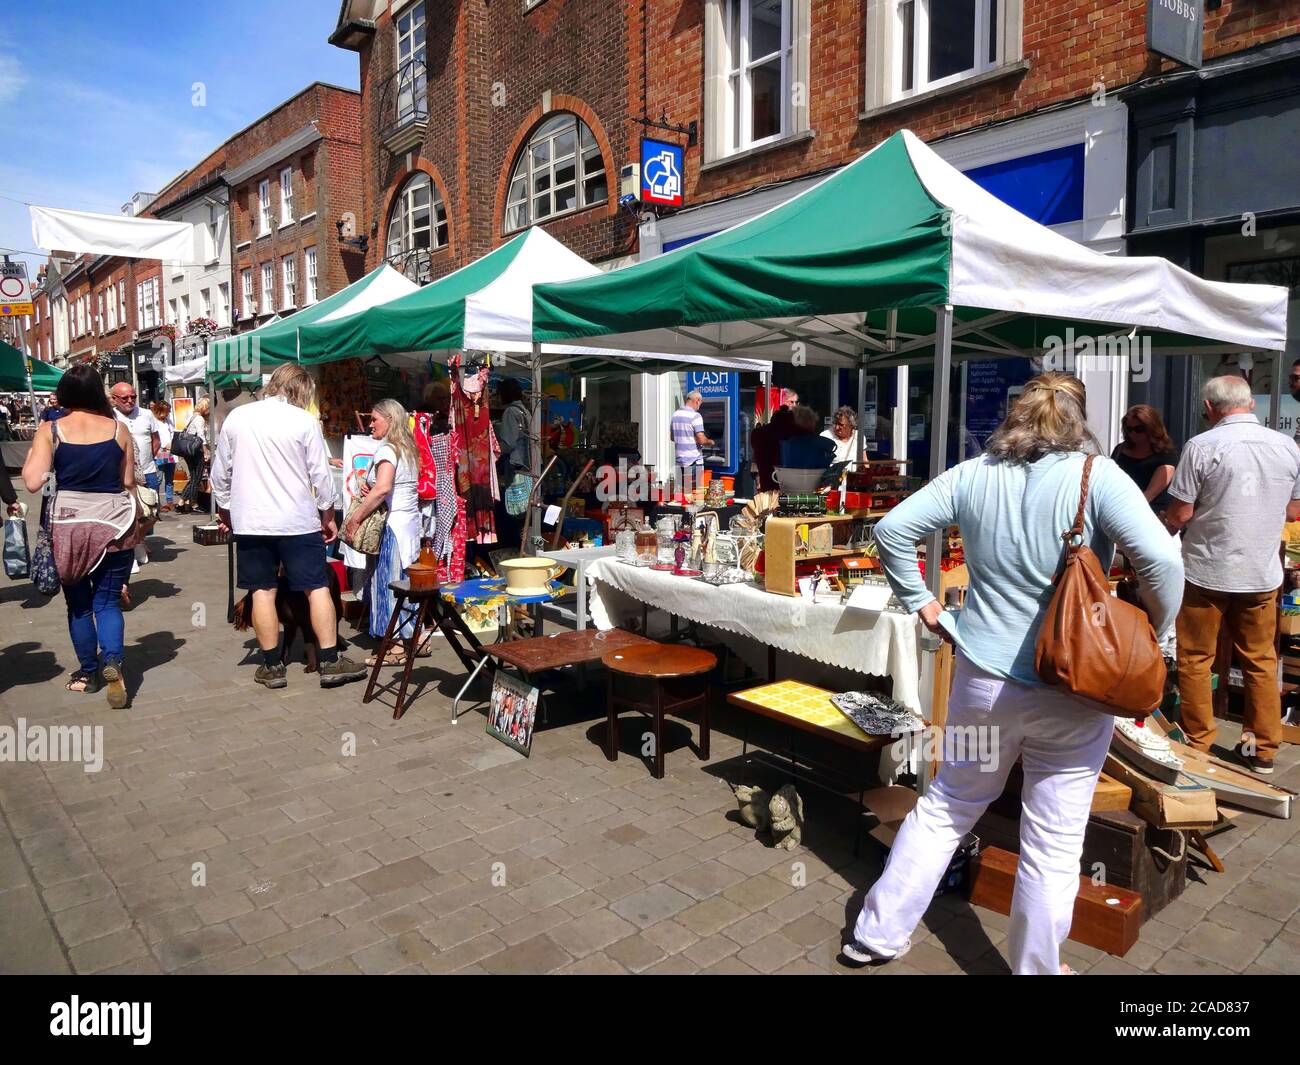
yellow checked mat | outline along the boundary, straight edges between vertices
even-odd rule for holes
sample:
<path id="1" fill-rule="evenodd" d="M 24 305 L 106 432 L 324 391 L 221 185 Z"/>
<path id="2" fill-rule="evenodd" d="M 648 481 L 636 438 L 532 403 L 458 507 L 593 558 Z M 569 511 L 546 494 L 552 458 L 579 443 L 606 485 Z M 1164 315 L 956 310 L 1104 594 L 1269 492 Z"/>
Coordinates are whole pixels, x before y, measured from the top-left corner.
<path id="1" fill-rule="evenodd" d="M 832 691 L 793 680 L 771 683 L 731 694 L 728 700 L 736 705 L 763 713 L 767 716 L 792 718 L 808 726 L 833 732 L 855 741 L 877 745 L 883 738 L 870 735 L 857 726 L 831 702 Z M 883 742 L 889 742 L 889 737 L 884 737 Z"/>

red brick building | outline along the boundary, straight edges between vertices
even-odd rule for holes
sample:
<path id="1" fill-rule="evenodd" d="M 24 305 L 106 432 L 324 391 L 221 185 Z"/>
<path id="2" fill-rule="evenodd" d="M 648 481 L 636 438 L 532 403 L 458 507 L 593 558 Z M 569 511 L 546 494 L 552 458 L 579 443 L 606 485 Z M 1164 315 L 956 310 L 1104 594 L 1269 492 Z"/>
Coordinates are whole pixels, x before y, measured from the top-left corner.
<path id="1" fill-rule="evenodd" d="M 363 214 L 369 265 L 387 260 L 420 280 L 436 278 L 480 256 L 535 222 L 593 262 L 615 260 L 635 251 L 635 218 L 618 208 L 618 168 L 631 160 L 631 119 L 636 107 L 633 64 L 639 54 L 639 3 L 577 0 L 436 5 L 427 0 L 344 2 L 332 43 L 358 52 L 361 71 Z"/>
<path id="2" fill-rule="evenodd" d="M 316 82 L 233 137 L 225 144 L 225 166 L 221 176 L 230 196 L 230 232 L 233 242 L 232 315 L 241 331 L 276 313 L 282 314 L 310 304 L 360 278 L 366 269 L 364 253 L 339 239 L 355 230 L 362 211 L 361 170 L 360 96 L 354 91 Z"/>

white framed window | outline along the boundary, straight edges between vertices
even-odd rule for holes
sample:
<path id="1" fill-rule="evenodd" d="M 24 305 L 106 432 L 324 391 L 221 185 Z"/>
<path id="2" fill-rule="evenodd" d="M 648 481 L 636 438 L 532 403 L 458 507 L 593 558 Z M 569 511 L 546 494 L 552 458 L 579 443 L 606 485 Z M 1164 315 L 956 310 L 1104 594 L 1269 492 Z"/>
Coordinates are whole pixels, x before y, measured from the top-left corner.
<path id="1" fill-rule="evenodd" d="M 110 285 L 107 295 L 106 308 L 106 318 L 107 330 L 111 332 L 118 328 L 116 285 Z M 39 304 L 38 306 L 38 321 L 39 319 Z"/>
<path id="2" fill-rule="evenodd" d="M 705 80 L 703 158 L 705 165 L 735 154 L 776 144 L 809 130 L 809 64 L 812 0 L 705 0 Z"/>
<path id="3" fill-rule="evenodd" d="M 206 257 L 205 261 L 210 262 L 219 259 L 218 233 L 220 210 L 216 205 L 209 205 L 209 217 L 206 226 Z"/>
<path id="4" fill-rule="evenodd" d="M 270 183 L 269 179 L 264 179 L 259 182 L 258 188 L 259 236 L 268 235 L 271 230 L 271 204 Z"/>
<path id="5" fill-rule="evenodd" d="M 122 326 L 126 325 L 128 320 L 127 309 L 126 285 L 125 280 L 119 280 L 117 287 L 119 310 L 119 318 Z"/>
<path id="6" fill-rule="evenodd" d="M 170 324 L 177 324 L 178 320 L 178 308 L 176 299 L 170 299 L 167 305 L 167 322 Z"/>
<path id="7" fill-rule="evenodd" d="M 211 290 L 205 288 L 200 291 L 199 297 L 200 317 L 207 318 L 212 318 Z"/>
<path id="8" fill-rule="evenodd" d="M 106 319 L 105 294 L 102 290 L 98 293 L 97 300 L 97 330 L 101 332 L 106 332 Z"/>
<path id="9" fill-rule="evenodd" d="M 177 324 L 183 327 L 187 326 L 191 318 L 191 309 L 190 296 L 187 294 L 180 297 L 180 316 L 178 319 Z"/>
<path id="10" fill-rule="evenodd" d="M 398 126 L 413 120 L 427 120 L 426 37 L 425 4 L 422 0 L 400 14 L 395 23 L 397 38 L 397 75 L 399 80 L 396 104 L 396 119 Z"/>
<path id="11" fill-rule="evenodd" d="M 730 151 L 738 151 L 780 139 L 790 131 L 790 113 L 793 93 L 792 20 L 792 0 L 727 0 L 725 12 L 727 55 L 727 146 Z"/>
<path id="12" fill-rule="evenodd" d="M 286 225 L 292 223 L 294 219 L 293 208 L 293 171 L 291 167 L 286 167 L 280 171 L 280 225 Z"/>
<path id="13" fill-rule="evenodd" d="M 600 147 L 591 129 L 574 114 L 563 112 L 546 119 L 529 138 L 515 162 L 507 192 L 504 230 L 509 233 L 544 220 L 606 202 L 608 198 L 608 180 Z"/>
<path id="14" fill-rule="evenodd" d="M 317 301 L 318 297 L 317 276 L 317 248 L 309 247 L 304 251 L 305 269 L 305 283 L 306 287 L 304 305 L 310 305 Z"/>
<path id="15" fill-rule="evenodd" d="M 217 303 L 215 309 L 214 319 L 220 327 L 228 324 L 228 310 L 230 306 L 230 296 L 229 283 L 222 282 L 218 284 L 217 295 Z"/>
<path id="16" fill-rule="evenodd" d="M 867 0 L 867 38 L 866 111 L 952 86 L 1022 60 L 1023 0 Z"/>
<path id="17" fill-rule="evenodd" d="M 421 282 L 430 279 L 430 252 L 447 247 L 449 228 L 446 208 L 435 184 L 427 173 L 420 172 L 408 179 L 395 198 L 388 221 L 386 244 L 387 261 L 412 279 Z"/>
<path id="18" fill-rule="evenodd" d="M 274 286 L 275 282 L 274 275 L 275 271 L 273 261 L 262 264 L 261 271 L 261 303 L 258 311 L 263 314 L 271 314 L 275 309 Z"/>
<path id="19" fill-rule="evenodd" d="M 254 294 L 254 287 L 253 272 L 251 268 L 246 268 L 241 271 L 241 317 L 246 319 L 253 316 Z"/>
<path id="20" fill-rule="evenodd" d="M 296 259 L 291 255 L 283 257 L 281 261 L 281 275 L 283 295 L 282 304 L 282 309 L 292 309 L 297 307 L 297 291 Z"/>
<path id="21" fill-rule="evenodd" d="M 160 324 L 159 317 L 161 310 L 158 300 L 157 279 L 152 278 L 137 285 L 137 305 L 138 319 L 137 325 L 140 330 L 154 328 Z"/>

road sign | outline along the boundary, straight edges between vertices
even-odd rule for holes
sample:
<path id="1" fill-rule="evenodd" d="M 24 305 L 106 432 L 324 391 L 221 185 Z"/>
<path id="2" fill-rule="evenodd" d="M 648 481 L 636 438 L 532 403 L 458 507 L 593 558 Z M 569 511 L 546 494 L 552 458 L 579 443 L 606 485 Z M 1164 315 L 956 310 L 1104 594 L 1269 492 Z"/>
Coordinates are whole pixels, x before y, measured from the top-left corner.
<path id="1" fill-rule="evenodd" d="M 9 262 L 0 263 L 0 316 L 15 316 L 30 315 L 34 313 L 31 289 L 28 281 L 26 262 Z"/>
<path id="2" fill-rule="evenodd" d="M 649 138 L 641 138 L 641 203 L 680 207 L 684 204 L 683 183 L 683 150 L 681 146 Z"/>

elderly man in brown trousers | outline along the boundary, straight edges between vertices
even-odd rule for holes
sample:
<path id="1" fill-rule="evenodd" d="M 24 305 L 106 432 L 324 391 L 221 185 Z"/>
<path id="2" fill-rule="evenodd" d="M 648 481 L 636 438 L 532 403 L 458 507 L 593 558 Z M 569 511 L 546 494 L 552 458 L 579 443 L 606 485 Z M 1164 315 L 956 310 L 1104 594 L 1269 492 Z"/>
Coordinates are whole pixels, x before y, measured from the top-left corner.
<path id="1" fill-rule="evenodd" d="M 1257 774 L 1272 774 L 1274 757 L 1281 740 L 1281 714 L 1276 652 L 1278 592 L 1282 579 L 1280 542 L 1284 521 L 1300 518 L 1300 450 L 1293 439 L 1259 424 L 1249 383 L 1239 376 L 1223 376 L 1208 381 L 1201 393 L 1209 430 L 1191 439 L 1184 448 L 1169 491 L 1174 500 L 1164 515 L 1170 530 L 1184 529 L 1185 594 L 1177 622 L 1178 680 L 1183 728 L 1194 748 L 1208 752 L 1216 736 L 1210 679 L 1221 626 L 1227 624 L 1243 674 L 1246 706 L 1238 756 Z"/>

